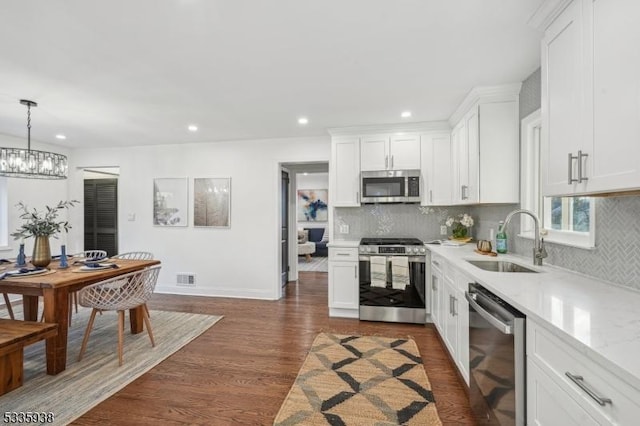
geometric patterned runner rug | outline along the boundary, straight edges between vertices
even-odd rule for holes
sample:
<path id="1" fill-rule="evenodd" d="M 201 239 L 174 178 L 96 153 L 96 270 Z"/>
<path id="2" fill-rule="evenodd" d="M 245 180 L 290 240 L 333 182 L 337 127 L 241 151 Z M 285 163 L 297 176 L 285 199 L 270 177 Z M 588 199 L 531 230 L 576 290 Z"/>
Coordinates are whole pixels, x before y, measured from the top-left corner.
<path id="1" fill-rule="evenodd" d="M 411 339 L 396 339 L 373 336 L 351 336 L 322 333 L 316 337 L 291 390 L 281 407 L 274 421 L 275 426 L 300 425 L 441 425 L 430 386 L 415 342 Z"/>

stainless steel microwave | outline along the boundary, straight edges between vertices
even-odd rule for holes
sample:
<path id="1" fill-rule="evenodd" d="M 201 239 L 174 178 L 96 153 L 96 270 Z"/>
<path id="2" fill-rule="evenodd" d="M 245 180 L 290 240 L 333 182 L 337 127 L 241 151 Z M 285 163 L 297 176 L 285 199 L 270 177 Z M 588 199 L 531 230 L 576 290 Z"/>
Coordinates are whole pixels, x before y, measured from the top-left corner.
<path id="1" fill-rule="evenodd" d="M 421 198 L 420 177 L 420 170 L 397 170 L 393 171 L 367 171 L 361 172 L 361 203 L 419 203 Z"/>

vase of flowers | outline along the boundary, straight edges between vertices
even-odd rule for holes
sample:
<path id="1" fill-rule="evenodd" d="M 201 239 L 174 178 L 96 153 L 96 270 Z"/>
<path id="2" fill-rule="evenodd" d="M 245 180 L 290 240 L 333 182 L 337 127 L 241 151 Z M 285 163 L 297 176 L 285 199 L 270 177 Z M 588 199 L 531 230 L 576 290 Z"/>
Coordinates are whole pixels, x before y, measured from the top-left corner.
<path id="1" fill-rule="evenodd" d="M 469 239 L 469 229 L 474 223 L 473 219 L 469 214 L 464 213 L 453 217 L 452 216 L 448 217 L 445 223 L 447 227 L 451 227 L 452 237 L 454 239 Z"/>
<path id="2" fill-rule="evenodd" d="M 74 206 L 79 201 L 75 200 L 69 201 L 60 201 L 55 207 L 45 206 L 45 212 L 34 209 L 30 210 L 23 202 L 16 204 L 22 212 L 19 217 L 25 222 L 15 232 L 10 235 L 17 239 L 22 239 L 34 237 L 35 241 L 31 263 L 37 267 L 46 267 L 51 262 L 50 237 L 57 238 L 57 233 L 63 231 L 67 232 L 71 227 L 67 221 L 61 220 L 57 220 L 61 210 Z"/>

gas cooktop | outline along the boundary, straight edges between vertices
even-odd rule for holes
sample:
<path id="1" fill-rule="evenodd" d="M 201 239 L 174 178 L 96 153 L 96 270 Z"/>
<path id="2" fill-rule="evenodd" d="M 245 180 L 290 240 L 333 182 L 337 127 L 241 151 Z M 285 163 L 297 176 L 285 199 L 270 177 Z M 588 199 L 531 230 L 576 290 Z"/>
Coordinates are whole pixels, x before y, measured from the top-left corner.
<path id="1" fill-rule="evenodd" d="M 373 245 L 378 246 L 391 245 L 414 246 L 421 246 L 425 244 L 422 241 L 416 238 L 362 238 L 360 242 L 360 246 Z"/>

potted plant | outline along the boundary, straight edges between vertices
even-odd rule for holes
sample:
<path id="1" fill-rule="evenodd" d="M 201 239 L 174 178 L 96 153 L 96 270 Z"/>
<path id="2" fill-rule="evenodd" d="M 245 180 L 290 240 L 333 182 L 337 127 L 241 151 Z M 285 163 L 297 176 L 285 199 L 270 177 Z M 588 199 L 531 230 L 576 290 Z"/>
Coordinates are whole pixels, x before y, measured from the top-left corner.
<path id="1" fill-rule="evenodd" d="M 29 209 L 22 201 L 16 205 L 22 212 L 19 217 L 25 222 L 11 235 L 15 240 L 33 237 L 35 238 L 33 253 L 31 263 L 37 267 L 46 267 L 51 261 L 51 255 L 49 239 L 52 236 L 57 239 L 57 234 L 63 230 L 66 232 L 71 228 L 67 220 L 57 220 L 61 210 L 74 206 L 79 201 L 75 200 L 69 201 L 60 201 L 55 207 L 45 206 L 46 211 L 39 211 L 35 209 Z"/>
<path id="2" fill-rule="evenodd" d="M 468 230 L 474 223 L 473 219 L 470 215 L 466 214 L 460 214 L 455 217 L 448 217 L 445 223 L 446 227 L 451 227 L 453 239 L 463 240 L 468 239 Z"/>

